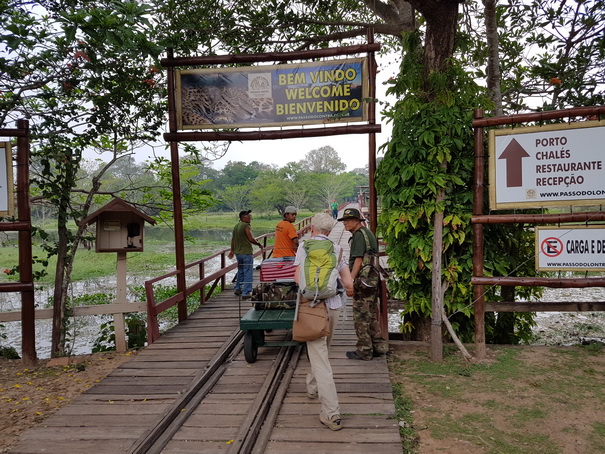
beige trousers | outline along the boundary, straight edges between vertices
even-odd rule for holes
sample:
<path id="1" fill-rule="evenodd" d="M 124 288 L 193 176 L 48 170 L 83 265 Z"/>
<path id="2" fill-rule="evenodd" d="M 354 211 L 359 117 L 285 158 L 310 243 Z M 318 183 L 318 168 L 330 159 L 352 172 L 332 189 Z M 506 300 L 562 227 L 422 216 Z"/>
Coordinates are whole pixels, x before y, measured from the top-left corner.
<path id="1" fill-rule="evenodd" d="M 331 419 L 335 416 L 340 414 L 340 410 L 339 403 L 331 366 L 329 359 L 329 348 L 331 344 L 332 335 L 335 331 L 341 310 L 340 308 L 335 310 L 329 309 L 330 325 L 330 335 L 316 340 L 307 342 L 307 351 L 311 367 L 311 372 L 306 376 L 307 392 L 310 394 L 318 394 L 319 399 L 322 407 L 321 411 L 326 418 Z"/>

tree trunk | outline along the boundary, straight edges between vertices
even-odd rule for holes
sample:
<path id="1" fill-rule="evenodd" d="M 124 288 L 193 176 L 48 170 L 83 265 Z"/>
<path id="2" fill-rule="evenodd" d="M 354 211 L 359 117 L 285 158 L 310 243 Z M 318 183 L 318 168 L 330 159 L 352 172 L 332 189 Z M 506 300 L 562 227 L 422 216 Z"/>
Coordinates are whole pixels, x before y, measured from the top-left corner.
<path id="1" fill-rule="evenodd" d="M 65 221 L 60 219 L 65 215 L 60 212 L 59 217 L 57 255 L 57 262 L 55 272 L 55 276 L 53 298 L 53 313 L 51 343 L 51 357 L 62 356 L 64 352 L 65 340 L 64 318 L 65 314 L 65 297 L 63 289 L 65 282 L 65 266 L 67 258 L 68 244 L 68 236 Z"/>
<path id="2" fill-rule="evenodd" d="M 428 100 L 434 99 L 434 94 L 429 91 L 428 80 L 429 75 L 435 71 L 441 71 L 445 69 L 448 61 L 453 55 L 458 17 L 458 0 L 410 0 L 410 4 L 424 16 L 427 22 L 423 60 L 424 64 L 424 79 Z M 431 359 L 435 361 L 442 361 L 443 357 L 442 336 L 443 290 L 441 276 L 443 241 L 443 224 L 444 212 L 436 211 L 434 218 L 432 277 L 432 309 L 431 332 Z M 436 205 L 445 199 L 445 190 L 440 190 L 436 197 Z M 442 162 L 441 166 L 447 170 L 447 162 Z"/>
<path id="3" fill-rule="evenodd" d="M 409 3 L 424 16 L 427 21 L 424 54 L 424 65 L 425 79 L 432 72 L 444 69 L 448 59 L 452 57 L 454 52 L 454 47 L 458 17 L 458 8 L 459 0 L 409 0 Z"/>
<path id="4" fill-rule="evenodd" d="M 500 82 L 499 57 L 498 31 L 497 27 L 496 6 L 496 0 L 483 0 L 483 4 L 485 9 L 485 22 L 487 38 L 488 51 L 487 76 L 487 84 L 489 96 L 494 103 L 495 107 L 493 113 L 496 117 L 503 115 L 501 87 Z"/>
<path id="5" fill-rule="evenodd" d="M 430 319 L 424 316 L 421 316 L 415 313 L 414 314 L 406 315 L 407 321 L 415 327 L 412 332 L 403 334 L 404 339 L 410 341 L 429 342 L 431 338 L 431 330 Z"/>
<path id="6" fill-rule="evenodd" d="M 444 215 L 443 211 L 436 211 L 434 218 L 433 245 L 432 270 L 432 285 L 431 306 L 432 310 L 431 325 L 431 341 L 430 356 L 433 361 L 441 362 L 443 360 L 442 315 L 444 311 L 443 302 L 443 290 L 441 274 L 442 268 L 443 232 L 443 223 Z M 436 207 L 445 199 L 445 190 L 440 190 L 436 198 Z M 448 165 L 442 162 L 442 168 Z"/>
<path id="7" fill-rule="evenodd" d="M 67 329 L 65 313 L 66 313 L 68 290 L 71 282 L 71 278 L 75 256 L 86 226 L 79 225 L 70 245 L 69 232 L 67 226 L 67 222 L 70 205 L 69 198 L 71 187 L 66 190 L 68 196 L 61 199 L 58 208 L 58 232 L 57 263 L 55 273 L 55 286 L 53 296 L 53 314 L 51 344 L 51 357 L 63 356 L 65 352 L 66 331 Z M 98 192 L 101 187 L 100 180 L 104 174 L 118 158 L 117 153 L 114 153 L 113 159 L 104 166 L 92 180 L 92 186 L 79 213 L 82 218 L 88 214 L 92 205 L 93 198 Z M 68 169 L 68 174 L 75 175 L 78 171 L 77 166 Z M 72 181 L 68 177 L 65 181 Z"/>

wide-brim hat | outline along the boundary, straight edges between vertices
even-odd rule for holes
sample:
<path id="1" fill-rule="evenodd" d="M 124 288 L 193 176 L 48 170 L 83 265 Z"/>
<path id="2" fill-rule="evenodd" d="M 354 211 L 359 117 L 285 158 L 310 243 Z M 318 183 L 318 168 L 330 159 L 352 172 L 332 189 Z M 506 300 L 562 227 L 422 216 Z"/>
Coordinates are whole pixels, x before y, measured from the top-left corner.
<path id="1" fill-rule="evenodd" d="M 240 210 L 239 216 L 240 220 L 243 216 L 245 216 L 251 213 L 251 210 L 242 210 L 241 212 Z"/>
<path id="2" fill-rule="evenodd" d="M 338 219 L 338 221 L 342 221 L 346 219 L 353 218 L 355 218 L 361 221 L 365 220 L 358 209 L 352 208 L 348 208 L 344 210 L 343 215 L 342 217 Z"/>

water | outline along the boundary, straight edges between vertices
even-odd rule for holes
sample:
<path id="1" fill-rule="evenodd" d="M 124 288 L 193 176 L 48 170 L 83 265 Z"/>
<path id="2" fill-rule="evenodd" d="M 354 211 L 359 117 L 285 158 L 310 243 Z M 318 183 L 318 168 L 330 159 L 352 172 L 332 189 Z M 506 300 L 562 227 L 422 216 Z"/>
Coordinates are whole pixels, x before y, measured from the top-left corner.
<path id="1" fill-rule="evenodd" d="M 605 340 L 605 312 L 544 312 L 537 314 L 535 318 L 537 325 L 533 330 L 535 336 L 534 345 L 575 345 L 595 339 L 601 342 Z M 70 334 L 71 353 L 75 355 L 90 353 L 95 340 L 99 334 L 99 325 L 112 319 L 110 315 L 73 318 Z M 605 288 L 570 289 L 545 289 L 542 301 L 605 301 Z M 115 294 L 116 276 L 110 276 L 73 283 L 70 290 L 72 296 L 101 293 Z M 50 336 L 52 329 L 52 320 L 37 320 L 35 325 L 37 354 L 40 359 L 50 358 Z M 21 355 L 21 322 L 6 322 L 0 329 L 0 335 L 6 334 L 7 340 L 0 339 L 0 345 L 13 346 Z M 20 295 L 13 293 L 0 293 L 0 311 L 11 311 L 20 309 Z M 48 307 L 49 298 L 52 297 L 52 288 L 35 289 L 36 308 Z M 389 331 L 398 333 L 401 322 L 400 312 L 396 311 L 389 314 Z M 145 281 L 153 277 L 147 276 L 128 276 L 128 289 L 143 285 Z M 206 270 L 207 275 L 218 270 L 218 263 L 208 263 Z M 170 279 L 162 282 L 163 285 L 175 285 L 175 279 Z M 129 301 L 134 301 L 134 293 L 130 290 L 127 297 Z M 227 282 L 231 282 L 235 272 L 230 272 L 227 277 Z M 191 283 L 197 278 L 193 274 L 186 279 Z M 161 329 L 166 329 L 170 326 L 162 326 Z M 257 259 L 256 266 L 261 262 Z"/>
<path id="2" fill-rule="evenodd" d="M 70 318 L 71 324 L 68 331 L 69 347 L 70 353 L 74 355 L 89 354 L 99 333 L 100 324 L 114 319 L 111 315 L 95 315 Z M 101 293 L 110 294 L 110 300 L 114 300 L 116 289 L 116 276 L 108 276 L 84 281 L 73 282 L 70 287 L 70 297 L 76 297 Z M 35 340 L 37 356 L 41 359 L 50 358 L 51 346 L 52 319 L 37 319 L 35 323 Z M 0 327 L 0 345 L 14 347 L 21 356 L 21 322 L 4 322 Z M 0 295 L 0 311 L 19 311 L 21 306 L 20 293 L 1 293 Z M 139 276 L 127 275 L 127 298 L 131 303 L 136 301 L 135 287 L 144 286 L 145 281 L 158 276 Z M 37 309 L 50 307 L 49 301 L 52 297 L 53 287 L 36 287 L 35 296 L 35 305 Z M 220 258 L 206 263 L 206 275 L 212 274 L 220 268 Z M 197 280 L 197 267 L 189 270 L 186 279 L 189 285 Z M 165 286 L 176 286 L 176 278 L 169 278 L 159 283 Z M 227 282 L 231 282 L 236 271 L 227 274 Z M 168 329 L 170 325 L 165 324 L 159 327 L 163 330 Z M 2 335 L 6 335 L 6 339 L 2 339 Z"/>

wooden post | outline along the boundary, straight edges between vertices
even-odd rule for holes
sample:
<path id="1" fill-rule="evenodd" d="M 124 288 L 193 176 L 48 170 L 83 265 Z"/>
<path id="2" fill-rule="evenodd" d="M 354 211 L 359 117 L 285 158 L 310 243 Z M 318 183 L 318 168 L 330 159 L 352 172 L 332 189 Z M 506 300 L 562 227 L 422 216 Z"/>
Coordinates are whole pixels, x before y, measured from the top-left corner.
<path id="1" fill-rule="evenodd" d="M 127 255 L 126 251 L 117 252 L 116 298 L 114 303 L 127 303 L 127 286 L 126 282 L 127 268 Z M 119 352 L 124 352 L 127 350 L 125 318 L 124 313 L 113 314 L 114 322 L 114 330 L 116 349 Z"/>
<path id="2" fill-rule="evenodd" d="M 475 127 L 474 135 L 475 153 L 474 177 L 475 181 L 474 188 L 473 211 L 474 216 L 482 215 L 484 202 L 484 170 L 485 162 L 483 136 L 483 127 Z M 474 301 L 475 335 L 475 354 L 478 359 L 484 359 L 486 354 L 485 333 L 485 308 L 484 285 L 475 285 L 473 289 Z M 483 228 L 483 224 L 473 224 L 473 277 L 483 277 L 483 272 L 484 247 Z M 483 109 L 477 109 L 474 114 L 475 119 L 483 118 Z"/>
<path id="3" fill-rule="evenodd" d="M 375 185 L 376 159 L 376 135 L 373 131 L 368 134 L 369 140 L 369 154 L 368 161 L 369 179 L 370 229 L 375 235 L 377 228 L 377 197 Z M 369 95 L 370 101 L 368 104 L 368 121 L 369 125 L 374 125 L 376 121 L 376 105 L 375 101 L 376 93 L 376 63 L 373 51 L 368 52 L 369 79 Z M 374 44 L 374 29 L 368 28 L 368 44 Z"/>
<path id="4" fill-rule="evenodd" d="M 201 262 L 199 265 L 199 280 L 203 280 L 205 276 L 205 262 Z M 205 286 L 200 288 L 200 306 L 201 306 L 206 302 Z"/>
<path id="5" fill-rule="evenodd" d="M 182 294 L 182 298 L 178 303 L 178 318 L 179 322 L 183 321 L 187 319 L 187 305 L 185 293 L 186 287 L 184 242 L 184 236 L 182 212 L 182 204 L 180 188 L 180 167 L 178 149 L 178 142 L 174 141 L 170 141 L 171 166 L 174 219 L 175 243 L 176 268 L 179 273 L 176 278 L 177 280 L 177 291 Z M 169 67 L 167 72 L 168 92 L 169 122 L 169 129 L 171 133 L 176 133 L 177 129 L 176 110 L 176 95 L 175 72 L 173 67 Z M 173 58 L 173 52 L 171 48 L 168 52 L 169 58 Z"/>
<path id="6" fill-rule="evenodd" d="M 30 157 L 29 124 L 27 120 L 17 120 L 17 128 L 26 131 L 26 135 L 17 137 L 17 198 L 18 220 L 27 223 L 28 229 L 19 231 L 18 235 L 19 241 L 19 283 L 27 283 L 31 285 L 29 289 L 21 291 L 21 297 L 22 305 L 21 309 L 22 315 L 21 319 L 22 325 L 22 356 L 24 363 L 34 365 L 37 361 L 37 356 L 35 344 L 35 303 L 33 285 L 32 254 L 30 196 L 29 161 Z"/>
<path id="7" fill-rule="evenodd" d="M 226 264 L 226 255 L 224 251 L 221 254 L 220 259 L 220 263 L 221 269 L 225 268 Z M 221 292 L 225 290 L 226 286 L 226 279 L 225 275 L 223 275 L 220 280 L 220 284 Z"/>

